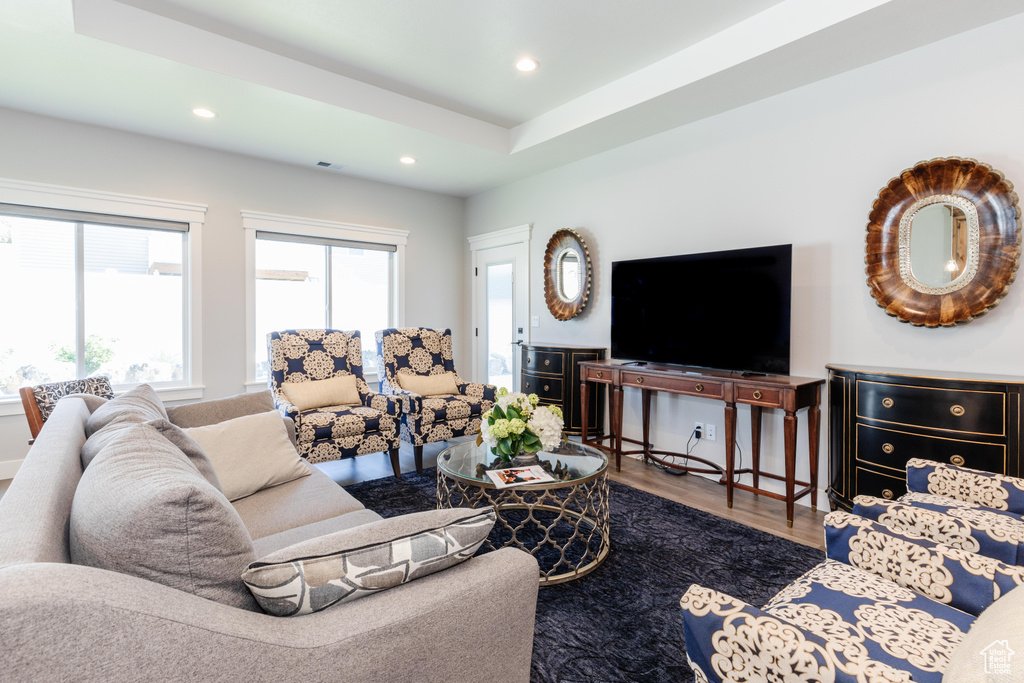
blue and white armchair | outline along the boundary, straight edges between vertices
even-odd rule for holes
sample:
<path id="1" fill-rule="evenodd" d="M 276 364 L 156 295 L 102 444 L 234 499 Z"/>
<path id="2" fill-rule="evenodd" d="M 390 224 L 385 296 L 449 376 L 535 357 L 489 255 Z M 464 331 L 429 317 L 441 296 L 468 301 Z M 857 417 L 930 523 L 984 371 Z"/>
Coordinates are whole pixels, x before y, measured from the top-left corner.
<path id="1" fill-rule="evenodd" d="M 268 336 L 268 350 L 270 362 L 269 384 L 278 410 L 295 421 L 298 453 L 312 464 L 371 453 L 388 451 L 395 477 L 401 478 L 399 459 L 399 404 L 393 398 L 370 390 L 363 378 L 360 332 L 322 329 L 272 331 Z M 290 402 L 281 387 L 287 383 L 323 380 L 347 375 L 355 375 L 359 404 L 321 406 L 301 410 Z"/>

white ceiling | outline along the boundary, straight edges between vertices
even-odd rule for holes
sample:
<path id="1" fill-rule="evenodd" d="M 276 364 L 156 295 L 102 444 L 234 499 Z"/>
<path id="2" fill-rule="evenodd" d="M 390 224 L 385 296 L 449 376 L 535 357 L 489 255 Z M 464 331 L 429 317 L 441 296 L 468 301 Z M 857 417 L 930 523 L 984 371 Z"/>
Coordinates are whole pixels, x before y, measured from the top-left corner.
<path id="1" fill-rule="evenodd" d="M 400 0 L 5 0 L 0 7 L 0 105 L 309 167 L 326 160 L 346 174 L 461 196 L 469 195 L 824 78 L 1024 11 L 1024 0 Z M 523 55 L 538 59 L 541 67 L 531 75 L 517 72 L 513 65 Z M 190 114 L 193 107 L 206 106 L 219 115 L 207 121 Z M 419 159 L 412 167 L 397 162 L 402 154 Z"/>

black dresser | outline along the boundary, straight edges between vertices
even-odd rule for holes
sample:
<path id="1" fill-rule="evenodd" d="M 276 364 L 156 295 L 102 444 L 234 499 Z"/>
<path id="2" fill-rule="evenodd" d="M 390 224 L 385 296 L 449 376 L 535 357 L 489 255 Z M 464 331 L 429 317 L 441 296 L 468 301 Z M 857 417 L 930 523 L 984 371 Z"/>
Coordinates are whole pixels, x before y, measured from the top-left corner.
<path id="1" fill-rule="evenodd" d="M 531 343 L 523 343 L 522 348 L 522 361 L 521 390 L 527 394 L 536 393 L 542 404 L 557 405 L 562 409 L 564 417 L 564 432 L 571 434 L 581 434 L 583 419 L 581 410 L 579 362 L 605 359 L 605 349 L 598 347 L 573 346 Z M 597 399 L 589 402 L 588 429 L 591 434 L 603 434 L 604 397 L 600 394 Z"/>
<path id="2" fill-rule="evenodd" d="M 1021 396 L 1024 378 L 928 371 L 829 365 L 829 498 L 833 508 L 851 509 L 856 495 L 896 498 L 906 493 L 905 466 L 908 459 L 916 457 L 1014 476 L 1021 475 Z"/>

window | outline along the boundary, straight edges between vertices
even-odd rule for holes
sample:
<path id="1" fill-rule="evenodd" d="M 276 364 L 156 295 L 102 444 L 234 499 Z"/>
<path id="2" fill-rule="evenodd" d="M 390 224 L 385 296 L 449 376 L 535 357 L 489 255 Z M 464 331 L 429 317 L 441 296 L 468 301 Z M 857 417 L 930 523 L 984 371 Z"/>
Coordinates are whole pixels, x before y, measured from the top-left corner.
<path id="1" fill-rule="evenodd" d="M 199 286 L 190 276 L 190 260 L 205 208 L 181 203 L 0 179 L 0 292 L 0 374 L 0 413 L 7 414 L 21 403 L 17 399 L 19 387 L 107 374 L 116 388 L 146 382 L 159 389 L 173 389 L 169 398 L 198 398 L 202 393 L 190 387 L 198 379 L 190 366 L 199 354 L 194 335 L 192 299 Z"/>
<path id="2" fill-rule="evenodd" d="M 376 348 L 374 335 L 377 330 L 398 325 L 400 318 L 401 258 L 407 232 L 244 212 L 243 221 L 251 246 L 251 309 L 250 338 L 252 363 L 250 386 L 254 389 L 264 387 L 269 373 L 266 338 L 269 332 L 283 329 L 326 328 L 361 331 L 364 375 L 376 374 Z"/>

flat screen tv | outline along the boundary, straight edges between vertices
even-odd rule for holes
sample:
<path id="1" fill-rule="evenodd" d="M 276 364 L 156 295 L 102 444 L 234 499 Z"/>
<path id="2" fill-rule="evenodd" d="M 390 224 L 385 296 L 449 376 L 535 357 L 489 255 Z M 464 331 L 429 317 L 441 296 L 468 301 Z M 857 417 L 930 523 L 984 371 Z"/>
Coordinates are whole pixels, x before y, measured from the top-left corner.
<path id="1" fill-rule="evenodd" d="M 611 353 L 615 359 L 673 364 L 752 373 L 790 374 L 792 244 L 773 246 L 612 262 Z"/>

